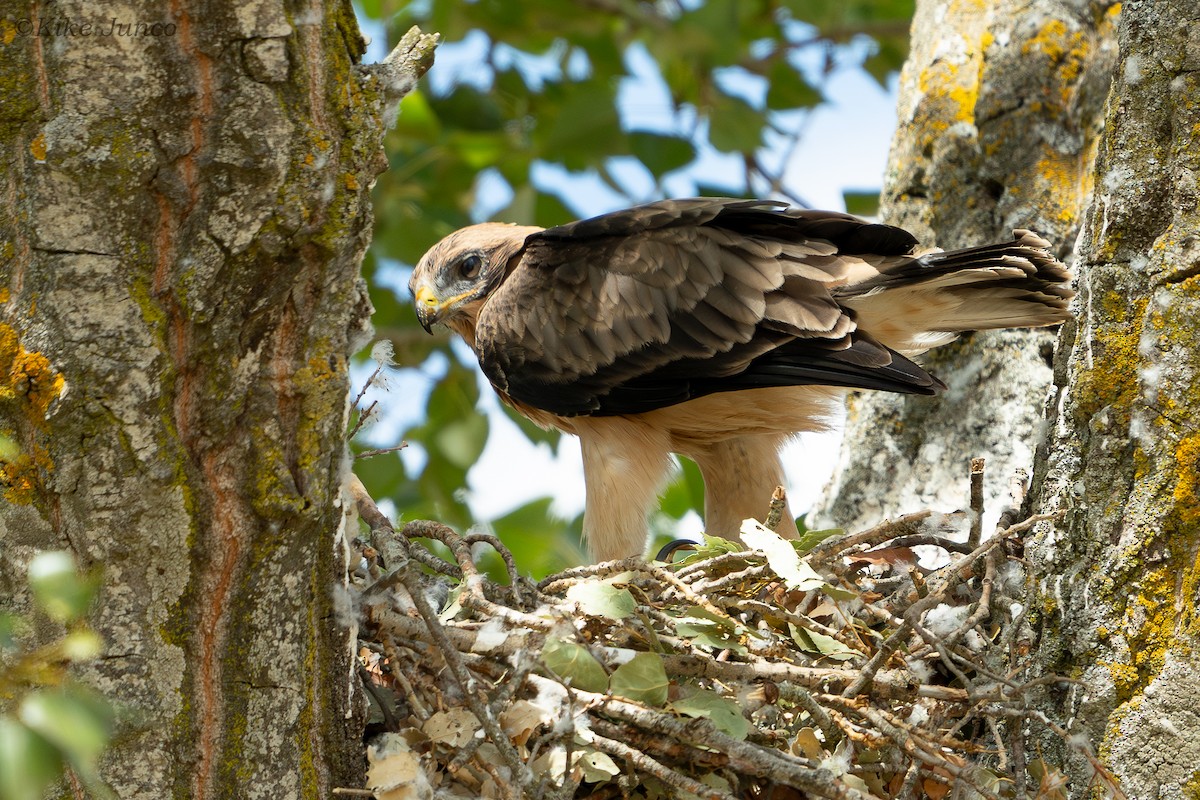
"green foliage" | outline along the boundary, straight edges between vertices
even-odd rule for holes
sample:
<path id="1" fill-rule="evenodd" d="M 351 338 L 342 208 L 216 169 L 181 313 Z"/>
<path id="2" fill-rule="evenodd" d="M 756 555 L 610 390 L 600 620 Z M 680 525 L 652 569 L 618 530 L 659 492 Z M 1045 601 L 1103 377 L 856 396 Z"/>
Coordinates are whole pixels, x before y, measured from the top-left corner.
<path id="1" fill-rule="evenodd" d="M 582 515 L 568 521 L 560 519 L 551 512 L 551 498 L 541 498 L 532 501 L 491 522 L 491 527 L 509 549 L 522 571 L 539 578 L 556 573 L 566 568 L 586 561 L 582 543 Z M 491 576 L 503 574 L 502 563 L 498 555 L 490 552 L 481 562 Z"/>
<path id="2" fill-rule="evenodd" d="M 614 695 L 652 706 L 661 706 L 667 702 L 669 681 L 660 655 L 648 652 L 638 652 L 628 661 L 616 668 L 610 677 L 609 690 Z"/>
<path id="3" fill-rule="evenodd" d="M 632 615 L 636 609 L 636 602 L 627 588 L 616 585 L 612 579 L 585 581 L 572 585 L 566 595 L 568 600 L 577 603 L 582 613 L 591 615 L 602 616 L 615 622 Z"/>
<path id="4" fill-rule="evenodd" d="M 553 638 L 547 640 L 542 650 L 542 660 L 546 667 L 564 681 L 584 691 L 597 692 L 606 692 L 608 685 L 608 676 L 599 661 L 584 647 L 573 642 Z"/>
<path id="5" fill-rule="evenodd" d="M 669 708 L 676 713 L 693 718 L 709 718 L 717 729 L 737 740 L 744 740 L 749 732 L 749 724 L 737 703 L 710 690 L 694 687 L 687 687 L 680 698 L 671 702 Z"/>
<path id="6" fill-rule="evenodd" d="M 107 702 L 70 678 L 69 667 L 95 658 L 101 650 L 100 638 L 83 621 L 98 586 L 98 574 L 80 575 L 70 554 L 50 551 L 34 557 L 27 574 L 35 608 L 29 616 L 0 612 L 0 800 L 39 800 L 49 785 L 60 778 L 68 767 L 94 797 L 114 797 L 98 776 L 97 762 L 112 733 L 113 714 Z M 41 647 L 23 644 L 24 635 L 34 627 L 49 624 L 65 625 L 64 635 Z"/>
<path id="7" fill-rule="evenodd" d="M 547 225 L 569 220 L 580 211 L 578 204 L 535 179 L 532 168 L 537 163 L 559 164 L 572 172 L 595 171 L 617 195 L 631 202 L 644 198 L 610 174 L 610 160 L 617 155 L 637 160 L 663 191 L 662 178 L 693 163 L 700 146 L 743 156 L 748 174 L 724 192 L 777 187 L 780 176 L 766 173 L 756 156 L 768 129 L 796 136 L 800 125 L 779 112 L 813 108 L 824 102 L 823 87 L 831 73 L 860 65 L 882 82 L 903 63 L 913 0 L 829 0 L 779 3 L 773 0 L 710 0 L 698 3 L 528 3 L 517 0 L 487 0 L 471 3 L 437 0 L 404 5 L 386 0 L 362 5 L 367 14 L 385 23 L 390 41 L 411 24 L 442 34 L 439 59 L 454 60 L 458 79 L 439 82 L 439 94 L 426 84 L 403 100 L 398 121 L 387 140 L 392 170 L 379 181 L 376 241 L 387 255 L 412 264 L 437 239 L 472 220 L 479 173 L 492 170 L 513 192 L 513 203 L 495 216 L 510 222 Z M 617 106 L 623 79 L 632 76 L 631 58 L 636 54 L 648 54 L 669 95 L 669 107 L 654 109 L 651 118 Z"/>
<path id="8" fill-rule="evenodd" d="M 693 0 L 528 3 L 521 0 L 425 1 L 367 0 L 359 5 L 366 16 L 382 23 L 390 43 L 412 24 L 440 33 L 443 41 L 428 80 L 401 102 L 398 122 L 387 138 L 390 168 L 377 185 L 375 244 L 368 271 L 392 260 L 412 265 L 430 245 L 456 229 L 488 215 L 510 222 L 548 226 L 567 222 L 604 205 L 616 207 L 671 194 L 788 194 L 780 164 L 765 166 L 764 142 L 783 150 L 800 135 L 807 112 L 823 103 L 826 80 L 839 69 L 862 67 L 882 82 L 903 63 L 913 0 Z M 374 496 L 393 499 L 403 517 L 430 516 L 461 528 L 475 522 L 459 496 L 471 464 L 482 450 L 490 428 L 479 411 L 473 364 L 442 335 L 425 338 L 405 298 L 375 289 L 375 327 L 395 341 L 398 362 L 406 366 L 450 364 L 428 400 L 426 420 L 401 435 L 428 455 L 424 467 L 410 476 L 395 456 L 359 463 L 358 472 Z M 522 544 L 512 547 L 523 569 L 554 571 L 579 551 L 578 526 L 551 519 L 545 503 L 528 505 L 494 525 L 512 546 L 516 521 L 537 531 L 525 537 L 538 567 L 530 567 Z M 660 531 L 703 503 L 697 471 L 685 464 L 680 479 L 668 489 Z M 559 177 L 593 176 L 607 195 L 582 197 Z M 634 74 L 651 84 L 652 98 L 620 96 Z M 699 172 L 699 156 L 722 153 L 723 174 Z M 558 437 L 518 419 L 527 437 L 555 445 Z"/>

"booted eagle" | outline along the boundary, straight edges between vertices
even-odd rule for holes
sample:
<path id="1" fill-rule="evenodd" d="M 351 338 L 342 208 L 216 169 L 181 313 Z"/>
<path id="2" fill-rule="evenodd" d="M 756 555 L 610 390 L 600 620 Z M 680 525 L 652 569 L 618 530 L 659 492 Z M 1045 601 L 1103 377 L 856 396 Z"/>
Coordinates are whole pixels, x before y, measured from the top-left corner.
<path id="1" fill-rule="evenodd" d="M 1048 252 L 1049 243 L 1028 230 L 1015 230 L 1014 241 L 958 251 L 918 254 L 916 238 L 904 230 L 839 213 L 793 209 L 774 201 L 701 198 L 655 202 L 549 229 L 487 223 L 460 229 L 431 248 L 416 266 L 410 284 L 419 320 L 426 330 L 441 321 L 463 337 L 501 399 L 533 421 L 580 437 L 586 485 L 584 531 L 593 559 L 606 560 L 642 554 L 647 542 L 647 519 L 675 452 L 696 461 L 705 482 L 705 528 L 711 534 L 735 537 L 744 518 L 762 518 L 774 487 L 785 482 L 779 450 L 794 433 L 825 429 L 848 388 L 932 395 L 945 386 L 910 358 L 965 331 L 1054 325 L 1068 318 L 1069 271 Z M 796 535 L 790 512 L 783 515 L 779 533 Z"/>

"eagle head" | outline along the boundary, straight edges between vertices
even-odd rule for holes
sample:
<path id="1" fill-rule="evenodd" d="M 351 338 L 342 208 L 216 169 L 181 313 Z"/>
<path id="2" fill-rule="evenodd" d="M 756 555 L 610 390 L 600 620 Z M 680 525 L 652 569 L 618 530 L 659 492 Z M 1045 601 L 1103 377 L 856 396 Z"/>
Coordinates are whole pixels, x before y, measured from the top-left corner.
<path id="1" fill-rule="evenodd" d="M 476 318 L 484 302 L 515 267 L 528 236 L 543 229 L 499 223 L 484 223 L 458 230 L 437 243 L 421 258 L 413 272 L 409 285 L 419 322 L 428 333 L 434 323 L 445 322 L 471 342 Z"/>

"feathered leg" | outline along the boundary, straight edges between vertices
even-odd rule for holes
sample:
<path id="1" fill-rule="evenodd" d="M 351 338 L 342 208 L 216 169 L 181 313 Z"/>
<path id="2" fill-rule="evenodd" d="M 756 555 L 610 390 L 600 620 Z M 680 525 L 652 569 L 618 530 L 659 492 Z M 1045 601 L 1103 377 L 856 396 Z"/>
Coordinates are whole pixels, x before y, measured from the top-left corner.
<path id="1" fill-rule="evenodd" d="M 787 486 L 779 450 L 788 437 L 783 434 L 741 435 L 713 443 L 686 454 L 697 462 L 705 482 L 705 529 L 708 534 L 736 540 L 743 521 L 748 518 L 763 520 L 768 512 L 772 494 L 776 486 Z M 798 533 L 790 508 L 786 510 L 775 530 L 787 538 L 797 537 Z"/>
<path id="2" fill-rule="evenodd" d="M 603 561 L 644 555 L 648 537 L 647 514 L 656 501 L 671 460 L 666 438 L 661 432 L 621 417 L 577 418 L 576 426 L 581 442 L 586 488 L 586 503 L 583 528 L 592 561 Z"/>

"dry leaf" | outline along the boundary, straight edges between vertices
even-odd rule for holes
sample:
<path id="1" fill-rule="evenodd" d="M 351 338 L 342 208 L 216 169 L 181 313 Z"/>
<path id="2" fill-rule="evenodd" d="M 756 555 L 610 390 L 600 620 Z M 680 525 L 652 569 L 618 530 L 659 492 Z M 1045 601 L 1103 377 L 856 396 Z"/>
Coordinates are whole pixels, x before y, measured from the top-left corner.
<path id="1" fill-rule="evenodd" d="M 411 751 L 406 740 L 397 733 L 385 733 L 373 740 L 367 751 L 369 766 L 367 777 L 367 788 L 374 790 L 377 800 L 426 800 L 433 796 L 433 790 L 420 766 L 417 754 Z"/>
<path id="2" fill-rule="evenodd" d="M 422 726 L 422 730 L 431 741 L 438 743 L 443 743 L 451 747 L 462 747 L 472 740 L 480 729 L 480 725 L 474 714 L 464 708 L 453 708 L 446 711 L 439 711 L 432 715 Z"/>

